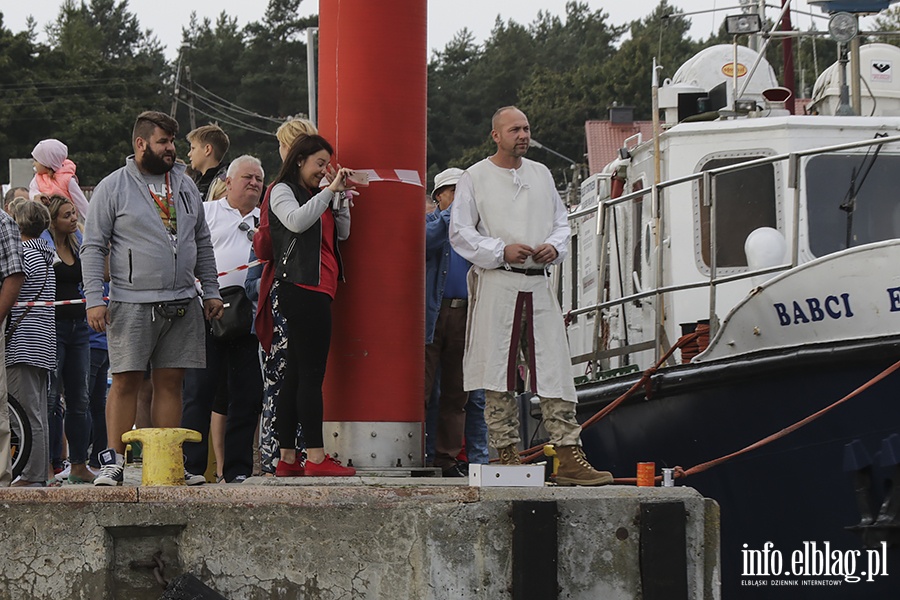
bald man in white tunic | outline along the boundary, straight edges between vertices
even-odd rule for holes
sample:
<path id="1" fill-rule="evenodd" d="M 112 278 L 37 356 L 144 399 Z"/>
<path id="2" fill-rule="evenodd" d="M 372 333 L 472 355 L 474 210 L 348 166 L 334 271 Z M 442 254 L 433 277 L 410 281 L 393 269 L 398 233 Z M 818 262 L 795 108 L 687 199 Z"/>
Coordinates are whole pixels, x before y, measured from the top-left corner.
<path id="1" fill-rule="evenodd" d="M 465 390 L 486 389 L 486 417 L 491 445 L 497 449 L 503 464 L 520 464 L 518 405 L 514 396 L 518 363 L 527 364 L 527 387 L 540 398 L 544 424 L 561 460 L 556 482 L 563 485 L 605 485 L 613 480 L 608 472 L 595 470 L 587 461 L 580 445 L 580 427 L 575 418 L 576 399 L 565 329 L 560 306 L 550 286 L 548 267 L 564 260 L 570 235 L 567 214 L 549 171 L 544 165 L 524 158 L 530 143 L 530 127 L 526 115 L 513 106 L 499 109 L 492 119 L 492 138 L 498 147 L 496 153 L 469 168 L 457 184 L 456 199 L 451 209 L 450 242 L 456 252 L 474 265 L 468 274 L 469 314 L 464 361 L 464 384 Z"/>

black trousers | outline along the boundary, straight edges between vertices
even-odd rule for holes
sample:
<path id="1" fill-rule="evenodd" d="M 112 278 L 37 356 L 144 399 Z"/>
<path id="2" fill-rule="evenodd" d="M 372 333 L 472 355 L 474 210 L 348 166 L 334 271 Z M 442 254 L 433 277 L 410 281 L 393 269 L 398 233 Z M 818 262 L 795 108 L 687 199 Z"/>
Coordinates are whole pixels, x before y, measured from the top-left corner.
<path id="1" fill-rule="evenodd" d="M 301 424 L 307 448 L 323 448 L 323 397 L 322 390 L 330 344 L 332 324 L 331 306 L 332 300 L 328 294 L 313 291 L 291 284 L 283 284 L 278 286 L 279 304 L 287 322 L 288 339 L 285 378 L 281 392 L 278 397 L 275 416 L 275 428 L 281 449 L 293 449 L 295 444 L 297 422 Z"/>
<path id="2" fill-rule="evenodd" d="M 221 342 L 215 339 L 207 332 L 206 343 L 206 369 L 186 369 L 184 383 L 182 426 L 199 431 L 203 437 L 200 443 L 184 443 L 185 469 L 193 474 L 203 474 L 206 470 L 208 458 L 210 418 L 214 400 L 219 389 L 227 396 L 227 414 L 222 472 L 226 481 L 231 481 L 238 475 L 251 476 L 253 469 L 253 440 L 262 406 L 262 378 L 258 354 L 259 342 L 254 335 L 249 334 L 238 339 Z"/>

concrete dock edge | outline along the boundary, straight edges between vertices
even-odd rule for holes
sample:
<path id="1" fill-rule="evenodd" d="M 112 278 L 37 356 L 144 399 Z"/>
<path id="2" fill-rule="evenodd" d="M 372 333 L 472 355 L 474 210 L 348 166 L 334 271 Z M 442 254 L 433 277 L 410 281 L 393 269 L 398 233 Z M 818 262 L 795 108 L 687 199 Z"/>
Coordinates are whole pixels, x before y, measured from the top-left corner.
<path id="1" fill-rule="evenodd" d="M 476 488 L 442 480 L 363 478 L 304 481 L 287 486 L 280 480 L 255 478 L 244 484 L 162 488 L 69 486 L 53 489 L 0 489 L 5 555 L 0 567 L 0 599 L 156 600 L 164 591 L 149 565 L 157 552 L 165 580 L 189 572 L 227 599 L 335 599 L 342 598 L 491 599 L 519 597 L 513 583 L 513 503 L 523 501 L 556 503 L 556 548 L 536 547 L 518 557 L 519 564 L 539 566 L 553 552 L 560 598 L 621 600 L 644 598 L 641 564 L 641 506 L 650 503 L 681 503 L 684 507 L 685 574 L 688 598 L 719 599 L 719 507 L 690 488 L 641 488 L 617 486 L 598 488 Z"/>

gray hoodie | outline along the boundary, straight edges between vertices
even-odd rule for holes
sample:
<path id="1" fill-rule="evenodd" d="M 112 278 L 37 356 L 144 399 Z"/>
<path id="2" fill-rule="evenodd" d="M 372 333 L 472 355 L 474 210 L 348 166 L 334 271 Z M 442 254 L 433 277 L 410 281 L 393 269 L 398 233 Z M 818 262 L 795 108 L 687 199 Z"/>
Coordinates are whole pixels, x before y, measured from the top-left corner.
<path id="1" fill-rule="evenodd" d="M 184 174 L 185 166 L 177 163 L 169 173 L 177 220 L 177 248 L 173 248 L 152 196 L 132 156 L 127 157 L 125 166 L 110 174 L 97 185 L 90 200 L 91 209 L 87 218 L 81 252 L 84 290 L 88 308 L 102 305 L 105 256 L 110 255 L 110 300 L 131 303 L 152 303 L 196 297 L 195 278 L 200 280 L 203 298 L 219 298 L 216 263 L 200 196 L 195 184 Z"/>

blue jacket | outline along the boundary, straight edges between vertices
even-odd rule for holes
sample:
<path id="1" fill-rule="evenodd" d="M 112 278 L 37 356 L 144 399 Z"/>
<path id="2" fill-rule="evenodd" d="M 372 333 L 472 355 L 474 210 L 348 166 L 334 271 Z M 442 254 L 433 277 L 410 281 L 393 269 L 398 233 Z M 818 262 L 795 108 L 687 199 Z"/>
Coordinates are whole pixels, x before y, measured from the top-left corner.
<path id="1" fill-rule="evenodd" d="M 425 243 L 426 255 L 426 275 L 425 282 L 426 316 L 425 343 L 429 344 L 433 342 L 434 331 L 444 292 L 449 266 L 451 249 L 449 238 L 450 208 L 443 211 L 436 210 L 426 215 L 425 219 L 426 239 Z"/>

